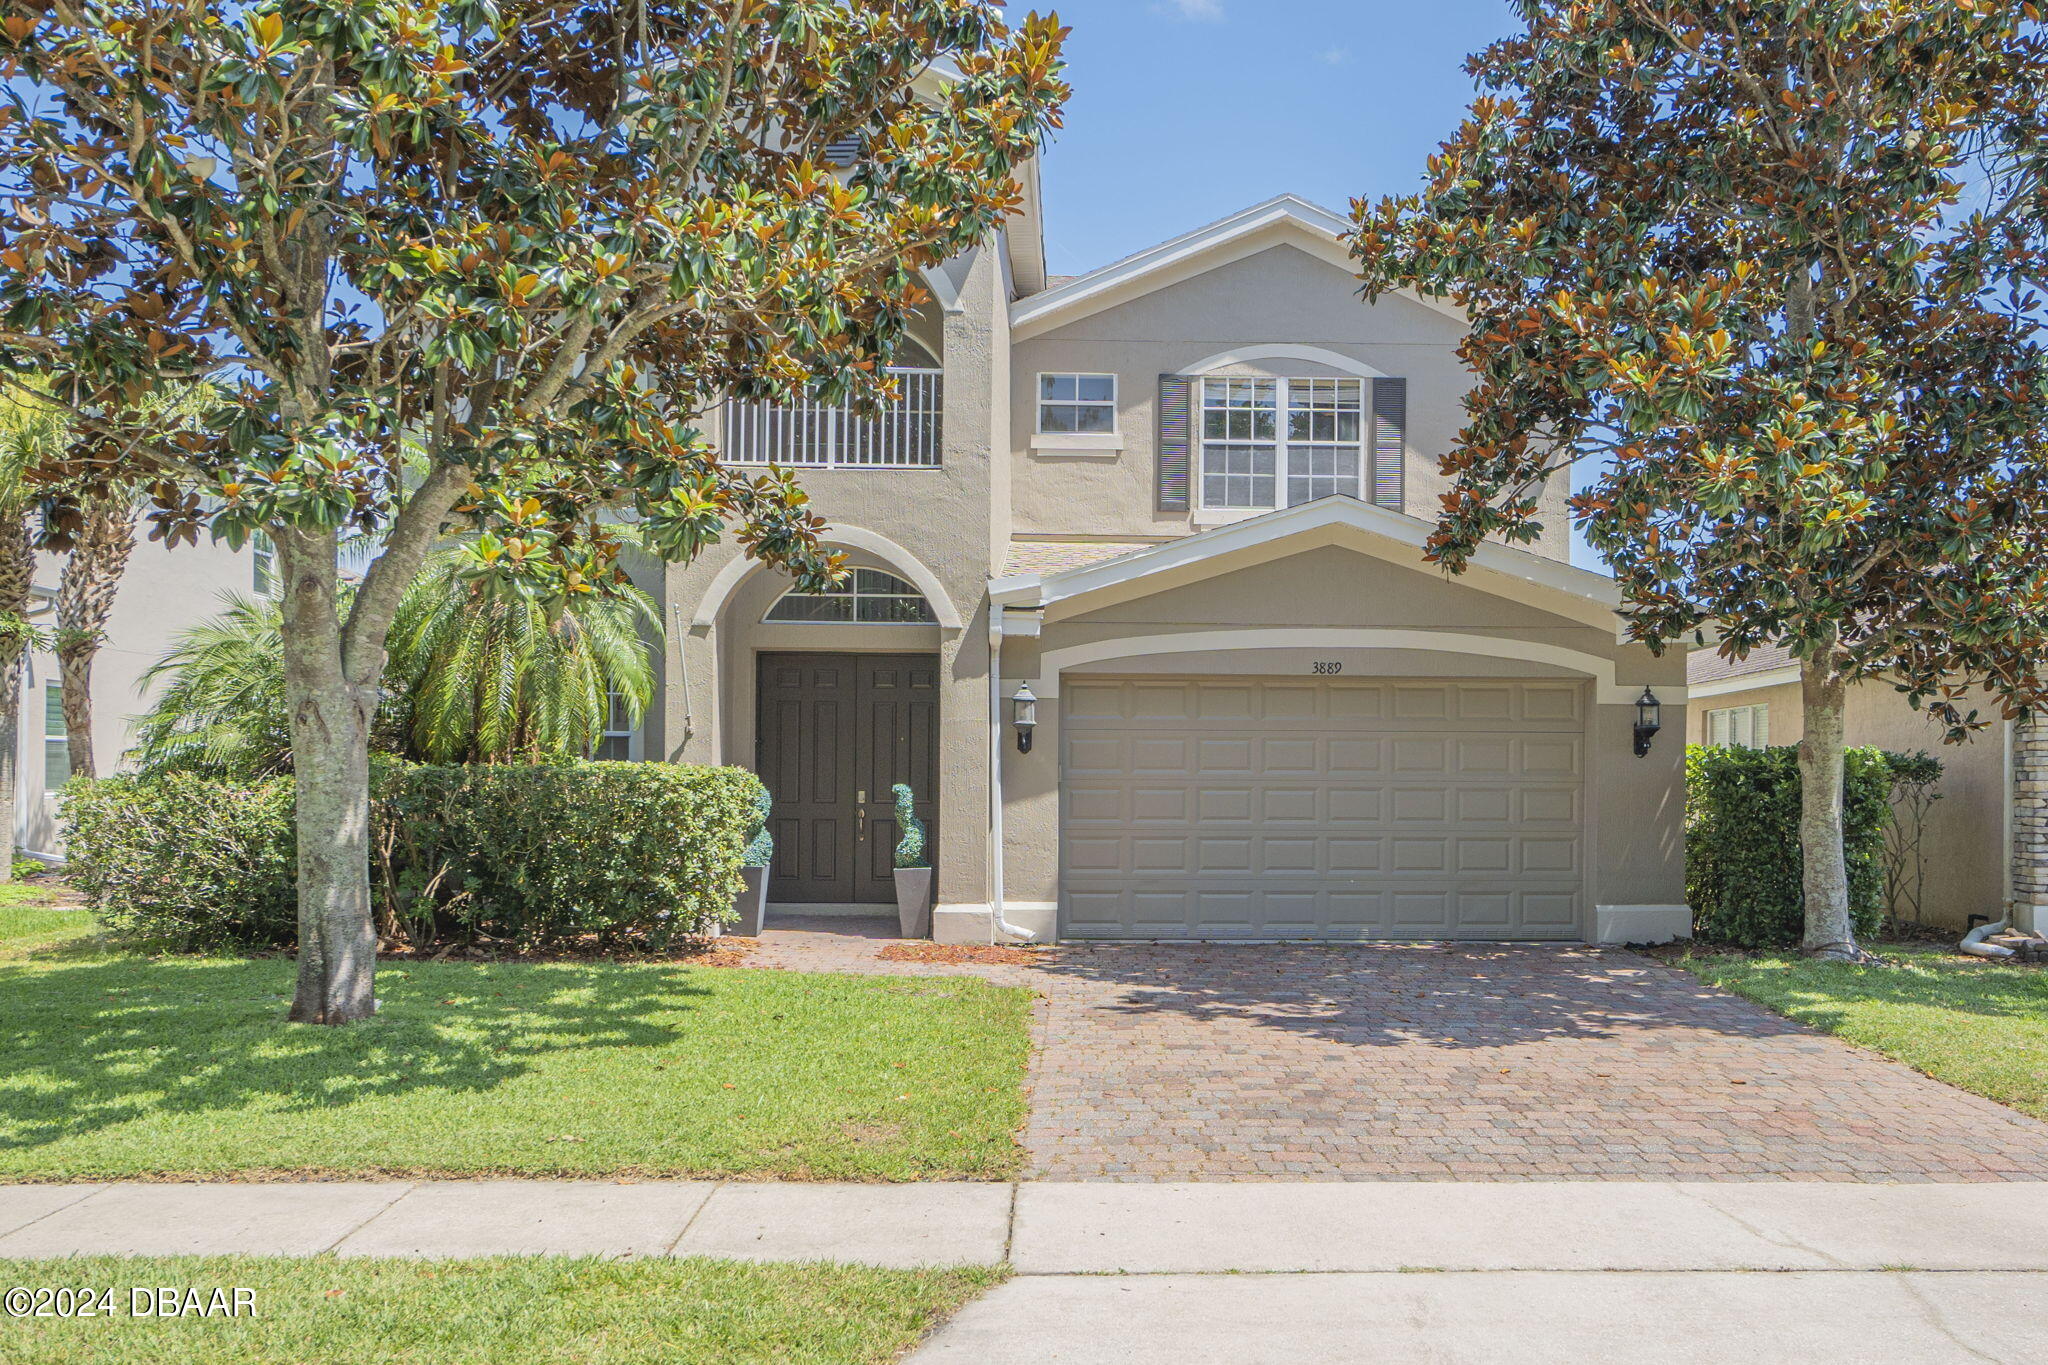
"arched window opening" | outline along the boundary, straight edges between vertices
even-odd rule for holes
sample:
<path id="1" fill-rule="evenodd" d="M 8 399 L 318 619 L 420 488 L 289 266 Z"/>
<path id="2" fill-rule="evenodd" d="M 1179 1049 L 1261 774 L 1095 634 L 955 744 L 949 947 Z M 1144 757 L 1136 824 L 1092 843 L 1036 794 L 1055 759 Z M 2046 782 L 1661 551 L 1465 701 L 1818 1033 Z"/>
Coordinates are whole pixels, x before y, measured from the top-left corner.
<path id="1" fill-rule="evenodd" d="M 890 573 L 861 567 L 851 571 L 839 585 L 822 592 L 791 591 L 783 595 L 770 609 L 763 620 L 773 623 L 906 624 L 936 624 L 936 619 L 928 602 L 912 584 Z"/>

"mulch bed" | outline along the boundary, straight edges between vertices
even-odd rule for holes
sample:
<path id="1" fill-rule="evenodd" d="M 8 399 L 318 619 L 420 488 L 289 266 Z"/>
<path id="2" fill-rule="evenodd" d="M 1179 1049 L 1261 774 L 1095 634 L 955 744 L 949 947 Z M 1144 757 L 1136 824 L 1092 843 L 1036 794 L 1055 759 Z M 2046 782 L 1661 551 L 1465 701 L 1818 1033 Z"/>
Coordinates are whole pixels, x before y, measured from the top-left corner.
<path id="1" fill-rule="evenodd" d="M 930 942 L 896 942 L 884 946 L 877 955 L 881 960 L 939 965 L 1029 965 L 1039 960 L 1036 950 L 994 945 L 949 945 Z"/>

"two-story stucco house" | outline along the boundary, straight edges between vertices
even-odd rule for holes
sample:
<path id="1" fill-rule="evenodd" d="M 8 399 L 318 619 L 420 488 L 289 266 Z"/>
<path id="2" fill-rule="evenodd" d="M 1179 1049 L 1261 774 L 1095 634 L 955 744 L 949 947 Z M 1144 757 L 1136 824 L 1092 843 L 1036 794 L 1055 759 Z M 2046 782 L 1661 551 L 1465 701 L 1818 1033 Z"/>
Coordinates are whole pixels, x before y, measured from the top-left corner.
<path id="1" fill-rule="evenodd" d="M 1684 934 L 1682 820 L 1685 660 L 1620 642 L 1610 581 L 1568 564 L 1560 488 L 1549 540 L 1533 549 L 1489 548 L 1456 580 L 1421 558 L 1469 377 L 1454 353 L 1465 323 L 1454 307 L 1413 296 L 1360 300 L 1334 214 L 1291 196 L 1270 201 L 1075 279 L 1046 277 L 1035 183 L 1023 213 L 985 247 L 933 272 L 895 409 L 881 416 L 729 403 L 713 431 L 729 461 L 793 465 L 856 571 L 837 593 L 809 596 L 728 545 L 689 565 L 648 572 L 671 626 L 658 705 L 617 747 L 640 758 L 753 766 L 775 794 L 772 906 L 883 908 L 892 899 L 890 786 L 910 783 L 934 832 L 937 938 L 1356 939 L 1650 940 Z M 1636 701 L 1647 686 L 1664 702 L 1665 737 L 1635 754 Z"/>

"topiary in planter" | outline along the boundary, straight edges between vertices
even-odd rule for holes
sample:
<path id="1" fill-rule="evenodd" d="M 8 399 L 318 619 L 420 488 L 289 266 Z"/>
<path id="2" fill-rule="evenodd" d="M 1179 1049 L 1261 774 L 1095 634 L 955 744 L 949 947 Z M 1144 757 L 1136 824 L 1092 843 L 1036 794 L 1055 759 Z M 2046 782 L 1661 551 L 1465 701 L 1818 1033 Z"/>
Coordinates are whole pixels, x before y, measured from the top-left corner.
<path id="1" fill-rule="evenodd" d="M 755 831 L 743 851 L 743 866 L 753 868 L 766 868 L 772 864 L 775 844 L 768 822 L 773 806 L 773 796 L 764 789 L 754 799 Z"/>
<path id="2" fill-rule="evenodd" d="M 906 784 L 897 784 L 891 788 L 895 801 L 895 819 L 899 832 L 899 841 L 895 848 L 894 867 L 901 869 L 927 869 L 930 865 L 927 849 L 925 824 L 914 812 L 914 790 Z"/>

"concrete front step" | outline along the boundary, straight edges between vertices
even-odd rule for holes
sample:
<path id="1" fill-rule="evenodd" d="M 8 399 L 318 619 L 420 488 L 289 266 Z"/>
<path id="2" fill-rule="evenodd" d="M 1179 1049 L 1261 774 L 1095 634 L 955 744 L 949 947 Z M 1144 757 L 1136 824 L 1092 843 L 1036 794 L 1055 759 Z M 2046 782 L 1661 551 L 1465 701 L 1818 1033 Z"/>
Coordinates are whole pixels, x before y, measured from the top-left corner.
<path id="1" fill-rule="evenodd" d="M 858 1185 L 721 1182 L 436 1181 L 355 1183 L 0 1185 L 0 1258 L 91 1254 L 247 1254 L 454 1257 L 496 1254 L 705 1255 L 767 1261 L 839 1260 L 889 1266 L 1011 1262 L 1020 1275 L 1451 1271 L 2048 1271 L 2048 1184 L 1904 1185 L 1758 1183 L 1434 1183 L 1129 1185 L 1080 1183 Z"/>

